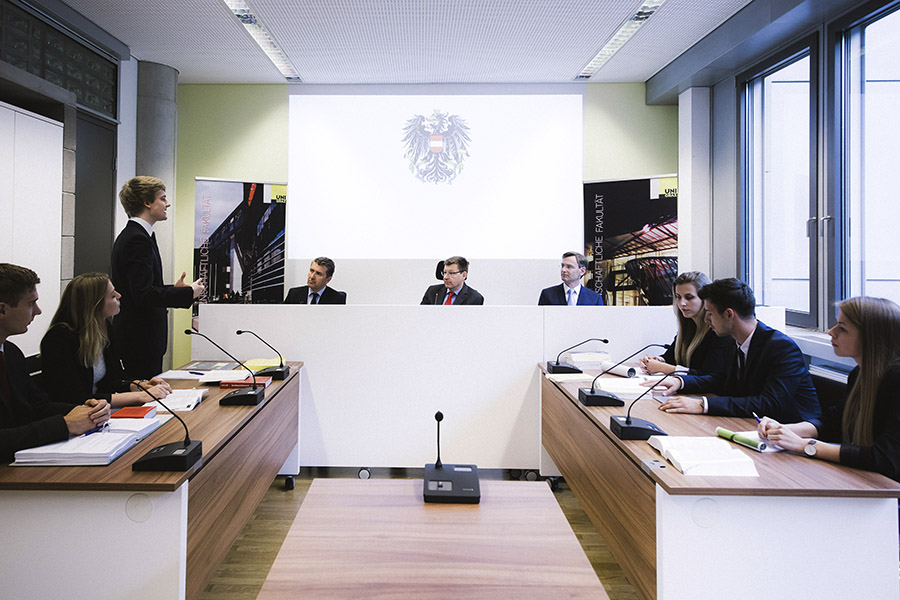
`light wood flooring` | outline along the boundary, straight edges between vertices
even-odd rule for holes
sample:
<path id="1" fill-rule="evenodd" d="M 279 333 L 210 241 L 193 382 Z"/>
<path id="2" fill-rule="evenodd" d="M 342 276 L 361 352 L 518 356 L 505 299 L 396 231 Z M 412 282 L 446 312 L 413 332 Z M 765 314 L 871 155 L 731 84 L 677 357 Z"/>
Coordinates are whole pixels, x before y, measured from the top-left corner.
<path id="1" fill-rule="evenodd" d="M 282 476 L 276 479 L 241 532 L 203 594 L 200 600 L 255 600 L 314 477 L 355 476 L 355 471 L 330 469 L 304 469 L 295 480 L 295 490 L 284 491 Z M 637 596 L 604 541 L 580 507 L 577 500 L 564 481 L 554 494 L 611 600 L 636 600 Z M 403 469 L 390 469 L 383 472 L 373 471 L 373 477 L 421 477 L 421 474 L 408 473 Z M 506 472 L 486 475 L 498 478 L 509 478 Z"/>

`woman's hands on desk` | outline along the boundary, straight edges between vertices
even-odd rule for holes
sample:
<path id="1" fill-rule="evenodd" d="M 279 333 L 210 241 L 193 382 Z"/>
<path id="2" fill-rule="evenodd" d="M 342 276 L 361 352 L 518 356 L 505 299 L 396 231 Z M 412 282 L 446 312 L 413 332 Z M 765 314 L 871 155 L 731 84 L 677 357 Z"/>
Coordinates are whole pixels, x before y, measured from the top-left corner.
<path id="1" fill-rule="evenodd" d="M 645 373 L 652 374 L 672 374 L 676 369 L 676 365 L 671 365 L 663 361 L 660 357 L 654 356 L 646 356 L 640 359 L 640 362 Z"/>

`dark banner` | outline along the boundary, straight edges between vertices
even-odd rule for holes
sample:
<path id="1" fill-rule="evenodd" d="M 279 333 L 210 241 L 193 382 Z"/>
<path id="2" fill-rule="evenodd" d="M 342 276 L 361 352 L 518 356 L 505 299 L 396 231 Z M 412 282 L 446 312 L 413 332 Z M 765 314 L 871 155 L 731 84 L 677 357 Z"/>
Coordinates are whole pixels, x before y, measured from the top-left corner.
<path id="1" fill-rule="evenodd" d="M 672 303 L 672 284 L 677 274 L 677 177 L 662 177 L 658 178 L 590 183 L 584 183 L 585 256 L 590 260 L 585 285 L 602 294 L 606 305 L 663 305 Z"/>
<path id="2" fill-rule="evenodd" d="M 202 279 L 206 289 L 200 303 L 281 303 L 284 294 L 286 184 L 278 184 L 209 180 L 197 179 L 196 186 L 194 261 L 195 277 Z"/>

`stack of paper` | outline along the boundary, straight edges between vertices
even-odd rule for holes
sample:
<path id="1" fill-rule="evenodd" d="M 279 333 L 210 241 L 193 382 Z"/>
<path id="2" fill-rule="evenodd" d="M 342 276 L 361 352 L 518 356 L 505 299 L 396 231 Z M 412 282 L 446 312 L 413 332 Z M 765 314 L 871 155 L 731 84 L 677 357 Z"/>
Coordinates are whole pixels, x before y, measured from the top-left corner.
<path id="1" fill-rule="evenodd" d="M 165 405 L 170 409 L 176 412 L 193 410 L 202 399 L 203 395 L 207 393 L 208 388 L 193 389 L 177 389 L 170 393 L 164 400 Z M 169 412 L 165 407 L 156 402 L 150 402 L 144 406 L 156 406 L 160 411 Z"/>
<path id="2" fill-rule="evenodd" d="M 16 452 L 14 465 L 55 465 L 78 466 L 107 465 L 134 445 L 141 439 L 160 426 L 161 421 L 157 419 L 117 419 L 106 429 L 75 437 L 68 440 Z"/>
<path id="3" fill-rule="evenodd" d="M 657 450 L 674 466 L 685 475 L 720 476 L 759 476 L 753 460 L 741 450 L 732 446 L 725 440 L 717 437 L 651 436 L 647 442 Z"/>

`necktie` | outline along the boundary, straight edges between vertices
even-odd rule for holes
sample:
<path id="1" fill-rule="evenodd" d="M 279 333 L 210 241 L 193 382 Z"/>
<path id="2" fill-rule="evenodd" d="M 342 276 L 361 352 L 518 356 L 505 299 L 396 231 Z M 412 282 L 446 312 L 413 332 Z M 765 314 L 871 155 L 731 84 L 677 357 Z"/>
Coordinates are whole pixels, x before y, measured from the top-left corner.
<path id="1" fill-rule="evenodd" d="M 738 366 L 738 379 L 743 382 L 744 374 L 745 358 L 743 350 L 740 348 L 738 348 L 737 356 Z"/>
<path id="2" fill-rule="evenodd" d="M 567 302 L 568 306 L 572 306 L 575 305 L 575 295 L 574 290 L 570 289 L 567 290 L 568 298 Z"/>
<path id="3" fill-rule="evenodd" d="M 449 292 L 445 300 L 444 305 L 452 305 L 453 303 L 453 298 L 455 297 L 455 293 L 453 292 Z"/>
<path id="4" fill-rule="evenodd" d="M 318 304 L 319 296 L 319 294 L 317 293 L 313 293 L 311 300 L 311 304 L 314 304 L 312 305 Z"/>

